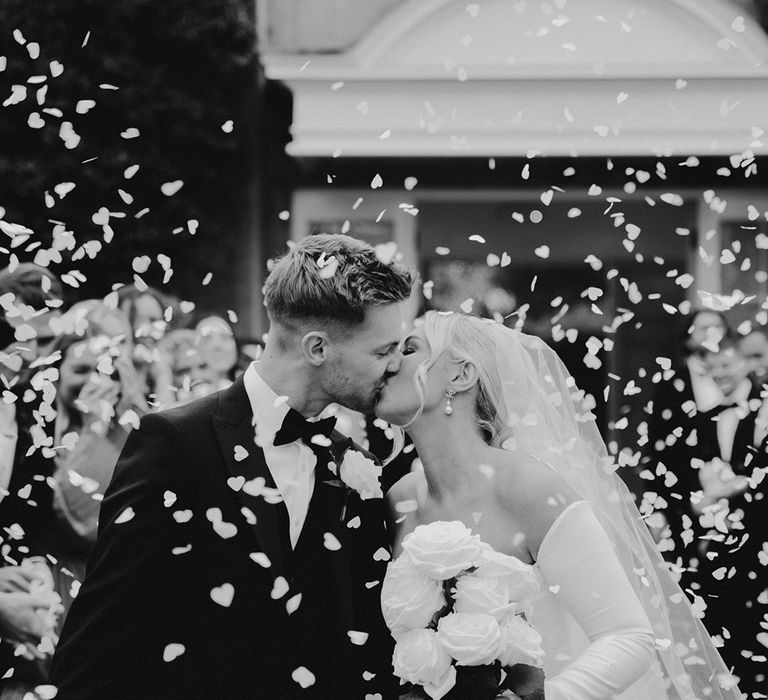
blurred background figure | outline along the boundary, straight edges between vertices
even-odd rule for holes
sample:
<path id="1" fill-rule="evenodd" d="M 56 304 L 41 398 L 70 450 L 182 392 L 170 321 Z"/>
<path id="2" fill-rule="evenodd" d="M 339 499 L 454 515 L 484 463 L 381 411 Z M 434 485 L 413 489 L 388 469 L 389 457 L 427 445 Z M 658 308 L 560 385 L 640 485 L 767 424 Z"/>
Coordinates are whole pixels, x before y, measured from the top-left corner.
<path id="1" fill-rule="evenodd" d="M 138 379 L 143 385 L 142 392 L 148 404 L 160 408 L 169 406 L 174 402 L 172 373 L 167 356 L 159 346 L 168 326 L 166 319 L 166 309 L 172 308 L 168 299 L 159 291 L 151 287 L 140 289 L 134 285 L 127 285 L 117 289 L 118 308 L 125 313 L 132 330 L 133 344 L 133 362 L 136 369 Z"/>
<path id="2" fill-rule="evenodd" d="M 710 422 L 701 441 L 703 462 L 698 471 L 700 489 L 691 501 L 702 533 L 698 545 L 701 562 L 699 581 L 707 608 L 704 620 L 711 635 L 717 636 L 722 644 L 721 655 L 741 679 L 740 688 L 743 692 L 764 691 L 768 611 L 765 580 L 766 553 L 763 542 L 768 524 L 765 505 L 766 489 L 763 471 L 767 466 L 766 443 L 768 416 L 760 393 L 761 387 L 749 380 L 750 364 L 741 350 L 742 345 L 729 335 L 720 340 L 718 349 L 703 354 L 704 364 L 724 395 L 722 404 L 704 415 Z"/>
<path id="3" fill-rule="evenodd" d="M 0 409 L 0 614 L 0 668 L 3 674 L 0 696 L 3 700 L 19 698 L 47 679 L 47 666 L 56 638 L 54 630 L 59 600 L 53 590 L 53 578 L 46 555 L 54 550 L 56 536 L 54 522 L 50 481 L 55 465 L 43 446 L 53 443 L 52 432 L 55 370 L 48 366 L 48 358 L 63 300 L 62 286 L 56 276 L 46 269 L 30 263 L 23 263 L 0 271 L 0 374 L 4 389 Z"/>
<path id="4" fill-rule="evenodd" d="M 239 352 L 238 357 L 238 361 L 236 369 L 236 375 L 239 376 L 245 371 L 250 363 L 260 359 L 264 345 L 260 340 L 253 338 L 246 337 L 244 338 L 239 338 L 237 342 Z"/>
<path id="5" fill-rule="evenodd" d="M 659 373 L 659 380 L 653 394 L 649 420 L 647 452 L 644 462 L 654 479 L 648 490 L 657 497 L 656 512 L 650 524 L 664 556 L 680 577 L 681 586 L 693 596 L 700 587 L 696 574 L 699 564 L 699 554 L 696 543 L 701 533 L 697 524 L 697 515 L 691 507 L 691 494 L 700 490 L 700 485 L 694 461 L 709 457 L 710 448 L 699 444 L 708 422 L 702 415 L 722 404 L 723 395 L 703 359 L 704 353 L 717 349 L 720 341 L 728 331 L 726 319 L 719 312 L 699 308 L 681 319 L 677 357 L 671 359 L 670 368 Z"/>
<path id="6" fill-rule="evenodd" d="M 60 375 L 56 400 L 55 442 L 54 507 L 57 517 L 59 574 L 57 586 L 67 609 L 74 591 L 71 584 L 82 580 L 89 551 L 96 537 L 100 504 L 121 450 L 131 429 L 138 426 L 139 417 L 149 410 L 133 361 L 133 333 L 127 317 L 121 310 L 110 308 L 99 300 L 87 300 L 74 305 L 61 319 L 65 334 L 58 339 L 56 347 L 61 352 Z"/>
<path id="7" fill-rule="evenodd" d="M 206 316 L 195 325 L 195 342 L 200 358 L 200 382 L 197 387 L 196 395 L 202 395 L 228 387 L 235 379 L 239 356 L 238 346 L 232 326 L 222 316 Z"/>
<path id="8" fill-rule="evenodd" d="M 747 364 L 747 368 L 750 375 L 755 381 L 762 382 L 768 380 L 768 329 L 761 326 L 752 328 L 750 332 L 741 338 L 739 342 L 739 348 Z"/>
<path id="9" fill-rule="evenodd" d="M 169 330 L 159 343 L 160 350 L 165 354 L 170 367 L 173 395 L 172 406 L 184 403 L 202 394 L 197 394 L 195 389 L 203 380 L 201 367 L 202 361 L 199 350 L 196 344 L 197 335 L 193 329 L 185 328 Z"/>

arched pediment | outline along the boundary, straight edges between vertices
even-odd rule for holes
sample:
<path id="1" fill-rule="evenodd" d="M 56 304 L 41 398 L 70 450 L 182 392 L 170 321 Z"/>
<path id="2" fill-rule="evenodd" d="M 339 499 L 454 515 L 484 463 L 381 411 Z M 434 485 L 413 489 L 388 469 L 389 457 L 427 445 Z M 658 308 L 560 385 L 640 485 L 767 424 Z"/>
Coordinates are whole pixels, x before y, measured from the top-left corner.
<path id="1" fill-rule="evenodd" d="M 543 2 L 528 0 L 489 0 L 469 4 L 464 0 L 410 0 L 397 8 L 354 47 L 349 56 L 353 66 L 382 73 L 405 67 L 422 70 L 450 71 L 453 67 L 475 72 L 475 77 L 554 74 L 569 75 L 595 71 L 609 75 L 634 75 L 651 72 L 721 75 L 764 67 L 768 64 L 768 39 L 753 19 L 723 0 L 570 0 Z"/>
<path id="2" fill-rule="evenodd" d="M 737 152 L 756 147 L 749 127 L 765 127 L 768 101 L 768 37 L 752 18 L 729 0 L 411 0 L 401 3 L 346 52 L 316 55 L 264 55 L 268 77 L 287 81 L 295 96 L 294 143 L 289 147 L 294 153 L 419 154 L 518 155 L 532 149 L 560 154 L 687 153 Z"/>

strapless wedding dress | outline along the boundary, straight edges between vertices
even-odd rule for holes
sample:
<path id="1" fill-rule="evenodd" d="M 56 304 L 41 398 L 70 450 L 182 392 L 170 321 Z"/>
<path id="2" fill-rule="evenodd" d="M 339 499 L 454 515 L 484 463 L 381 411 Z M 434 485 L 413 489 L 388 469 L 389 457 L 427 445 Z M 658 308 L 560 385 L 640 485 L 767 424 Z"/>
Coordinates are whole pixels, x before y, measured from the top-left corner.
<path id="1" fill-rule="evenodd" d="M 673 690 L 669 695 L 654 649 L 655 640 L 651 625 L 631 586 L 614 552 L 609 539 L 587 501 L 578 501 L 568 506 L 553 524 L 542 542 L 534 568 L 541 580 L 541 591 L 535 600 L 530 622 L 542 634 L 545 653 L 545 695 L 548 700 L 593 700 L 615 698 L 622 700 L 666 700 L 679 697 Z"/>

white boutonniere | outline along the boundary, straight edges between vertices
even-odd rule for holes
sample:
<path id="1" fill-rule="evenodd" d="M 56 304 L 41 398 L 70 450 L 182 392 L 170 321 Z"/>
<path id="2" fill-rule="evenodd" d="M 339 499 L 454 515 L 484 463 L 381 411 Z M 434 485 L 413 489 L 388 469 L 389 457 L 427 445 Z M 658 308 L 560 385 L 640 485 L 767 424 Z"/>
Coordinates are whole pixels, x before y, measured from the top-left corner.
<path id="1" fill-rule="evenodd" d="M 345 486 L 357 492 L 362 500 L 377 498 L 382 498 L 383 494 L 379 480 L 382 473 L 382 467 L 375 464 L 372 460 L 356 450 L 350 449 L 345 453 L 339 468 L 339 477 Z"/>

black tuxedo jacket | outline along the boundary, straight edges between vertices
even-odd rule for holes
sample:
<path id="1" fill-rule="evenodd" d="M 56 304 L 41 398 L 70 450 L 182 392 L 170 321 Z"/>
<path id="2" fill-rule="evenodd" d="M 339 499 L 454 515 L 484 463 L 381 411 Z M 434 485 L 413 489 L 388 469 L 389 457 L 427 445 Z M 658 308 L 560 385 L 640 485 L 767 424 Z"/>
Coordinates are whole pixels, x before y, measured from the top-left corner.
<path id="1" fill-rule="evenodd" d="M 332 698 L 398 697 L 391 665 L 393 643 L 380 613 L 380 591 L 389 555 L 383 500 L 363 500 L 330 482 L 336 478 L 318 461 L 315 486 L 304 528 L 294 550 L 289 544 L 287 512 L 283 503 L 269 503 L 260 488 L 275 486 L 261 449 L 255 445 L 250 404 L 241 378 L 231 388 L 178 408 L 144 417 L 140 428 L 129 436 L 102 505 L 98 538 L 82 588 L 69 612 L 53 662 L 52 680 L 59 688 L 58 699 L 247 698 L 251 699 Z M 388 473 L 389 484 L 398 477 Z M 338 444 L 333 456 L 340 459 Z"/>

